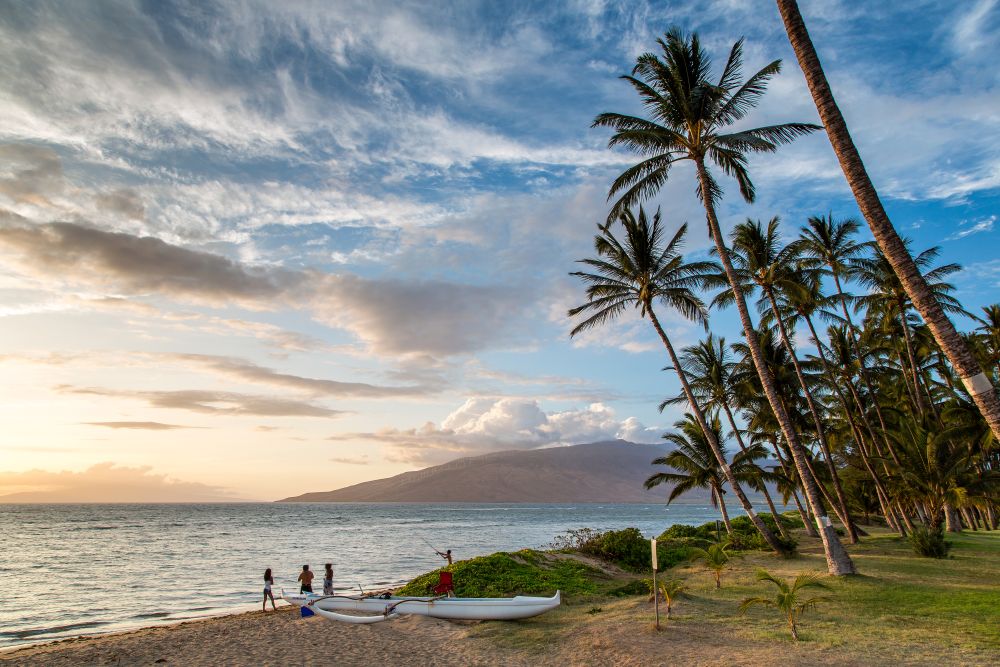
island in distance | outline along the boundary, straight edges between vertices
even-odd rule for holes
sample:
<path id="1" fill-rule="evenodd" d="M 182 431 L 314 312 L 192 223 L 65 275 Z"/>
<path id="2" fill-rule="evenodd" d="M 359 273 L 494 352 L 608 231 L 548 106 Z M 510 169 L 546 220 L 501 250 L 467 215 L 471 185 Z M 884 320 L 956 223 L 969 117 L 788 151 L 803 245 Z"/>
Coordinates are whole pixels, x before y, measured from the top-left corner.
<path id="1" fill-rule="evenodd" d="M 326 492 L 312 492 L 284 499 L 277 502 L 433 502 L 508 503 L 531 502 L 546 503 L 579 502 L 636 503 L 664 502 L 669 492 L 668 485 L 645 491 L 643 482 L 660 467 L 651 465 L 652 460 L 665 454 L 667 449 L 660 446 L 637 444 L 619 440 L 533 450 L 506 451 L 458 459 L 444 464 Z M 708 502 L 709 496 L 706 492 L 685 494 L 681 502 Z"/>

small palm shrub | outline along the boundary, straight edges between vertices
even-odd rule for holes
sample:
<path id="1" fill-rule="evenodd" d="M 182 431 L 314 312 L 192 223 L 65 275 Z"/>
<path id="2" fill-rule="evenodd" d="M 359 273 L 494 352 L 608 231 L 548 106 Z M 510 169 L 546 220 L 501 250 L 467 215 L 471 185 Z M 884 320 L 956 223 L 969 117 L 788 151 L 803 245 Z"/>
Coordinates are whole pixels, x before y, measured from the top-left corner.
<path id="1" fill-rule="evenodd" d="M 715 578 L 716 588 L 721 588 L 721 575 L 728 565 L 730 560 L 726 544 L 718 543 L 710 545 L 707 549 L 693 548 L 691 550 L 692 556 L 691 560 L 703 560 L 707 569 L 712 570 Z"/>
<path id="2" fill-rule="evenodd" d="M 777 591 L 774 597 L 757 597 L 744 599 L 738 607 L 740 615 L 745 614 L 748 609 L 757 605 L 773 608 L 783 615 L 789 627 L 793 640 L 799 640 L 797 629 L 797 621 L 805 611 L 828 599 L 825 595 L 805 599 L 801 598 L 801 591 L 808 588 L 813 588 L 829 590 L 828 586 L 820 581 L 818 575 L 799 575 L 790 583 L 780 579 L 763 570 L 758 570 L 756 579 L 776 585 Z"/>
<path id="3" fill-rule="evenodd" d="M 948 553 L 952 546 L 952 543 L 944 539 L 944 533 L 941 527 L 934 529 L 924 526 L 914 527 L 908 538 L 914 552 L 923 557 L 936 558 L 946 558 Z"/>
<path id="4" fill-rule="evenodd" d="M 666 602 L 666 618 L 670 620 L 671 616 L 672 606 L 675 600 L 683 595 L 687 588 L 686 584 L 683 580 L 676 578 L 659 582 L 659 590 Z"/>

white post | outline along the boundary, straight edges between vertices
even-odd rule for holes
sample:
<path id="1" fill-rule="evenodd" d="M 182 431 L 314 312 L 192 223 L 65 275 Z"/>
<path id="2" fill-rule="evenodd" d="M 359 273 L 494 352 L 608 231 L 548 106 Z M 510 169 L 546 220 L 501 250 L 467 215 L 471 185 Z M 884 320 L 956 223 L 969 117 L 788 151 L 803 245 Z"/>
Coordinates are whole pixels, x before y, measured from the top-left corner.
<path id="1" fill-rule="evenodd" d="M 655 629 L 660 630 L 658 601 L 659 593 L 657 583 L 657 570 L 658 566 L 657 557 L 657 541 L 655 538 L 651 538 L 652 565 L 653 571 L 653 588 L 655 615 Z"/>

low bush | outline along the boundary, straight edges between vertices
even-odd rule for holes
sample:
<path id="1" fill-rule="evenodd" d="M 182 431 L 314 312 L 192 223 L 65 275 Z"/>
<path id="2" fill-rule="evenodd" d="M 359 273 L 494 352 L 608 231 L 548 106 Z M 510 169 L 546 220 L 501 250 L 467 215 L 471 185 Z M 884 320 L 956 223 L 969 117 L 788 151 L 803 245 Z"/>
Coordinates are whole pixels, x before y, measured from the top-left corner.
<path id="1" fill-rule="evenodd" d="M 515 553 L 500 553 L 459 561 L 444 569 L 453 572 L 455 592 L 458 597 L 504 597 L 522 594 L 545 594 L 550 595 L 559 590 L 568 595 L 591 594 L 598 592 L 597 579 L 603 578 L 604 574 L 592 567 L 574 560 L 552 557 L 536 551 L 525 550 Z M 433 587 L 439 582 L 440 569 L 421 575 L 396 592 L 399 596 L 431 595 Z"/>
<path id="2" fill-rule="evenodd" d="M 952 543 L 944 539 L 944 533 L 942 528 L 933 529 L 924 526 L 914 527 L 908 538 L 914 552 L 923 557 L 936 558 L 946 558 L 952 546 Z"/>

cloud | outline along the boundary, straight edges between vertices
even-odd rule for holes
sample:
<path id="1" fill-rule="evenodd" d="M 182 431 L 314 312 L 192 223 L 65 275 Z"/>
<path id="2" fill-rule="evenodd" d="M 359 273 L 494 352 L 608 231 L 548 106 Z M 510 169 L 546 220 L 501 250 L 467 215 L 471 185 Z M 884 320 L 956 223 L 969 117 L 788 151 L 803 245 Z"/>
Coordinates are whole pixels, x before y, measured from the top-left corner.
<path id="1" fill-rule="evenodd" d="M 344 411 L 334 410 L 303 401 L 228 392 L 193 390 L 159 391 L 135 391 L 90 387 L 76 387 L 62 384 L 55 389 L 64 393 L 145 400 L 151 407 L 185 410 L 203 414 L 237 416 L 246 415 L 288 417 L 320 417 L 327 418 L 348 414 Z"/>
<path id="2" fill-rule="evenodd" d="M 385 458 L 390 461 L 417 464 L 436 464 L 462 456 L 512 449 L 531 449 L 562 444 L 576 444 L 621 438 L 641 442 L 654 442 L 659 439 L 660 429 L 646 427 L 633 417 L 622 420 L 616 417 L 614 410 L 600 403 L 593 403 L 585 409 L 546 413 L 534 400 L 506 398 L 471 398 L 445 418 L 439 426 L 429 422 L 418 428 L 404 429 L 386 428 L 370 433 L 347 433 L 329 438 L 333 440 L 365 439 L 389 445 Z"/>
<path id="3" fill-rule="evenodd" d="M 370 462 L 367 455 L 365 455 L 359 458 L 333 457 L 328 460 L 332 462 L 349 465 L 369 465 Z"/>
<path id="4" fill-rule="evenodd" d="M 377 354 L 400 355 L 426 354 L 437 357 L 476 352 L 516 337 L 515 324 L 532 303 L 532 292 L 514 287 L 469 285 L 441 281 L 421 280 L 371 279 L 347 275 L 329 277 L 323 284 L 321 297 L 315 304 L 317 315 L 325 322 L 351 331 Z"/>
<path id="5" fill-rule="evenodd" d="M 193 362 L 222 375 L 257 383 L 271 385 L 304 392 L 312 395 L 360 398 L 386 398 L 427 395 L 434 389 L 424 386 L 381 386 L 357 382 L 348 382 L 306 377 L 278 372 L 241 359 L 198 354 L 179 354 L 172 357 L 185 362 Z"/>
<path id="6" fill-rule="evenodd" d="M 0 195 L 4 195 L 16 203 L 24 203 L 36 205 L 48 205 L 50 196 L 61 193 L 65 186 L 62 164 L 59 155 L 51 148 L 27 144 L 18 144 L 0 144 Z"/>
<path id="7" fill-rule="evenodd" d="M 0 493 L 0 502 L 222 502 L 243 500 L 221 487 L 171 479 L 167 475 L 153 473 L 151 466 L 127 467 L 106 462 L 94 465 L 81 472 L 65 471 L 55 472 L 36 469 L 22 472 L 0 472 Z"/>
<path id="8" fill-rule="evenodd" d="M 86 422 L 83 424 L 116 429 L 157 430 L 169 430 L 193 428 L 200 428 L 198 427 L 183 426 L 150 421 L 112 421 L 110 422 Z"/>
<path id="9" fill-rule="evenodd" d="M 286 272 L 246 267 L 222 256 L 178 247 L 156 238 L 104 231 L 78 224 L 66 222 L 28 225 L 8 212 L 0 211 L 0 246 L 6 249 L 24 272 L 42 278 L 61 276 L 68 282 L 85 282 L 94 286 L 107 287 L 134 295 L 149 294 L 165 295 L 221 305 L 234 301 L 253 306 L 274 298 L 296 282 L 296 277 Z"/>
<path id="10" fill-rule="evenodd" d="M 992 231 L 997 218 L 996 214 L 987 217 L 977 220 L 965 220 L 960 223 L 960 229 L 943 240 L 955 240 L 979 233 Z"/>

